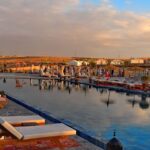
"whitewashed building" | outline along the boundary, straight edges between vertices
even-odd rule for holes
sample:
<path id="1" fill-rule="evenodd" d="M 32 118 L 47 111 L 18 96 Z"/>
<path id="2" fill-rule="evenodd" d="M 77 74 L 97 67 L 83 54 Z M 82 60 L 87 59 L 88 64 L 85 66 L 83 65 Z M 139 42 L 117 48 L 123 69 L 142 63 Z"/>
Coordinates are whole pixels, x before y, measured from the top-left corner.
<path id="1" fill-rule="evenodd" d="M 73 60 L 69 62 L 68 61 L 68 65 L 75 66 L 82 66 L 82 61 Z"/>
<path id="2" fill-rule="evenodd" d="M 146 62 L 146 64 L 150 64 L 150 59 L 147 59 Z"/>
<path id="3" fill-rule="evenodd" d="M 108 64 L 108 60 L 106 59 L 98 59 L 96 62 L 97 65 L 107 65 Z"/>
<path id="4" fill-rule="evenodd" d="M 85 61 L 82 61 L 82 65 L 87 65 L 85 66 L 89 65 L 89 62 Z"/>
<path id="5" fill-rule="evenodd" d="M 131 59 L 130 62 L 132 64 L 144 64 L 145 62 L 145 60 L 141 58 L 137 58 L 135 59 Z"/>
<path id="6" fill-rule="evenodd" d="M 124 65 L 125 62 L 123 60 L 117 59 L 113 59 L 115 60 L 112 60 L 110 64 L 113 65 Z"/>

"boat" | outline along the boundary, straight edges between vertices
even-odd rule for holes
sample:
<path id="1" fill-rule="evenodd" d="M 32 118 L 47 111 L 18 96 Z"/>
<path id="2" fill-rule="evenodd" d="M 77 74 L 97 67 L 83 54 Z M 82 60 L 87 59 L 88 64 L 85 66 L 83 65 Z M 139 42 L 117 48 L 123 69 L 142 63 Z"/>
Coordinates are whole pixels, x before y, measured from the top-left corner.
<path id="1" fill-rule="evenodd" d="M 142 82 L 134 81 L 133 82 L 127 81 L 123 80 L 125 81 L 119 80 L 113 80 L 97 79 L 92 79 L 92 80 L 91 82 L 95 85 L 101 87 L 101 86 L 108 87 L 116 87 L 123 88 L 127 90 L 131 90 L 142 91 L 150 91 L 150 85 L 148 84 L 144 86 Z"/>

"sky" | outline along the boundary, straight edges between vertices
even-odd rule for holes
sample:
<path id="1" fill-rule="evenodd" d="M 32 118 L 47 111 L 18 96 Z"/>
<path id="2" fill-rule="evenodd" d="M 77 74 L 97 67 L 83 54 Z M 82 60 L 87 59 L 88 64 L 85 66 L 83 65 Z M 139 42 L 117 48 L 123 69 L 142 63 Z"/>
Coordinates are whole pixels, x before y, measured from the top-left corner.
<path id="1" fill-rule="evenodd" d="M 94 57 L 150 57 L 150 0 L 0 0 L 0 55 L 20 55 L 27 56 L 31 55 L 36 56 L 71 56 Z"/>

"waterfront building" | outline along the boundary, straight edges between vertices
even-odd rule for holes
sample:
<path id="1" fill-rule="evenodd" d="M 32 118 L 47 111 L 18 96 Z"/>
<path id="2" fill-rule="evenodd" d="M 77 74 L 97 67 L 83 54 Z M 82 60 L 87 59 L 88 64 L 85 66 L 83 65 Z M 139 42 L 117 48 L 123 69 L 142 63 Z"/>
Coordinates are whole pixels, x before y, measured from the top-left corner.
<path id="1" fill-rule="evenodd" d="M 133 58 L 135 59 L 131 59 L 130 62 L 132 64 L 144 64 L 145 62 L 145 60 L 141 58 Z"/>
<path id="2" fill-rule="evenodd" d="M 31 72 L 29 71 L 33 72 L 36 71 L 34 72 L 38 72 L 40 70 L 40 66 L 36 66 L 32 65 L 33 66 L 20 66 L 8 68 L 11 69 L 12 72 Z"/>
<path id="3" fill-rule="evenodd" d="M 117 66 L 121 65 L 124 65 L 125 62 L 123 60 L 117 59 L 113 59 L 115 60 L 112 60 L 110 64 L 113 65 L 119 65 Z"/>
<path id="4" fill-rule="evenodd" d="M 148 65 L 150 65 L 150 58 L 149 58 L 145 60 L 145 63 Z"/>
<path id="5" fill-rule="evenodd" d="M 82 61 L 82 65 L 86 66 L 89 65 L 89 62 L 85 61 Z"/>
<path id="6" fill-rule="evenodd" d="M 108 60 L 106 59 L 102 59 L 104 58 L 96 60 L 96 64 L 99 65 L 107 65 L 108 64 Z"/>
<path id="7" fill-rule="evenodd" d="M 82 66 L 83 61 L 82 63 L 82 61 L 73 60 L 69 62 L 68 61 L 68 65 L 75 66 Z"/>

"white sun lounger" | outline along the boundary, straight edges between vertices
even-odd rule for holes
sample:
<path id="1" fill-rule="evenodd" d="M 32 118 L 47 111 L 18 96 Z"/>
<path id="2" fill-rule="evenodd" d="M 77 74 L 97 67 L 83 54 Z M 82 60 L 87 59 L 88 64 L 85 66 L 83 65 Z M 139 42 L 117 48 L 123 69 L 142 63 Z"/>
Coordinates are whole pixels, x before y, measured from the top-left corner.
<path id="1" fill-rule="evenodd" d="M 26 140 L 42 138 L 50 137 L 63 136 L 67 136 L 74 135 L 76 134 L 76 130 L 73 129 L 61 123 L 47 125 L 37 126 L 31 126 L 19 127 L 15 127 L 13 126 L 9 123 L 8 122 L 1 119 L 0 118 L 0 123 L 3 128 L 4 128 L 14 136 L 18 139 L 21 140 Z"/>
<path id="2" fill-rule="evenodd" d="M 29 116 L 8 116 L 0 117 L 1 119 L 6 121 L 13 125 L 17 124 L 28 123 L 34 123 L 41 124 L 45 124 L 45 119 L 37 115 L 31 115 Z"/>

